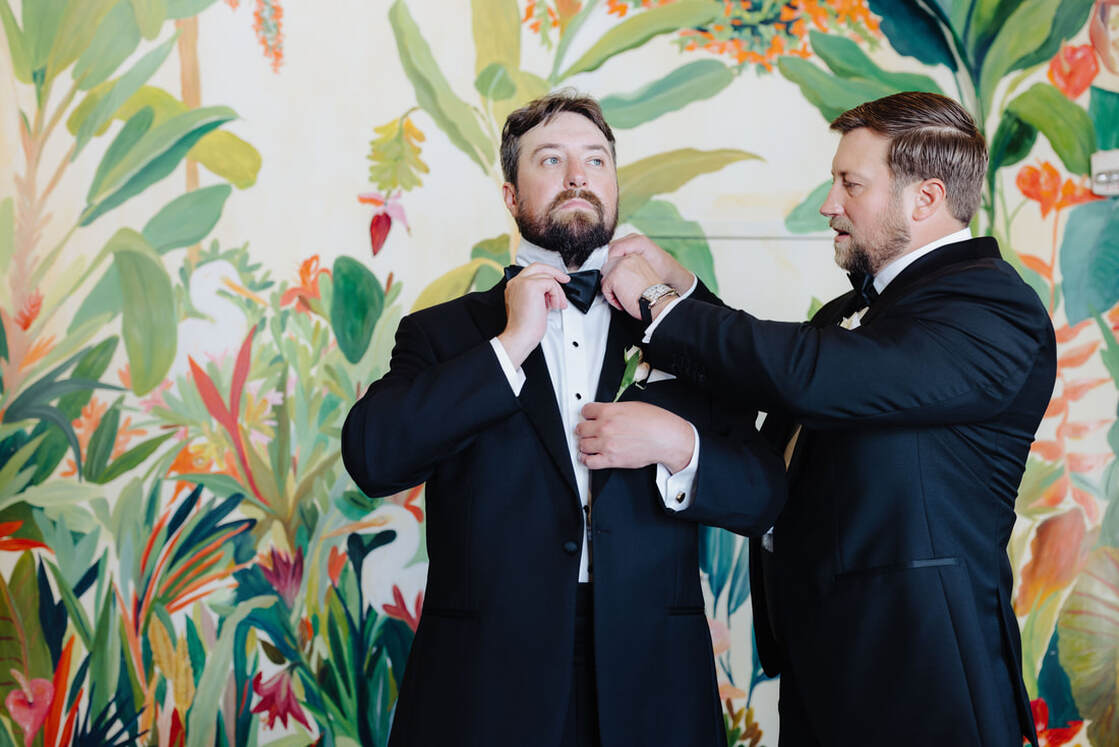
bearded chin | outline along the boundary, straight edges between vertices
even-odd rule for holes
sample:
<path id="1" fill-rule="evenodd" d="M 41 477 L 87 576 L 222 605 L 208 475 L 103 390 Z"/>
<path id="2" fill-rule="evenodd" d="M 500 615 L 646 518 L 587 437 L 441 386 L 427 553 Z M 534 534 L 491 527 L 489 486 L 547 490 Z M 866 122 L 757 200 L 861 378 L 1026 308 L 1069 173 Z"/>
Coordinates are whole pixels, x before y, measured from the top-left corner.
<path id="1" fill-rule="evenodd" d="M 559 253 L 567 268 L 579 268 L 594 250 L 609 243 L 613 236 L 615 225 L 607 226 L 606 221 L 596 216 L 592 216 L 583 211 L 576 211 L 566 220 L 558 220 L 550 215 L 536 219 L 525 216 L 518 217 L 516 221 L 522 236 L 530 242 L 545 249 Z"/>

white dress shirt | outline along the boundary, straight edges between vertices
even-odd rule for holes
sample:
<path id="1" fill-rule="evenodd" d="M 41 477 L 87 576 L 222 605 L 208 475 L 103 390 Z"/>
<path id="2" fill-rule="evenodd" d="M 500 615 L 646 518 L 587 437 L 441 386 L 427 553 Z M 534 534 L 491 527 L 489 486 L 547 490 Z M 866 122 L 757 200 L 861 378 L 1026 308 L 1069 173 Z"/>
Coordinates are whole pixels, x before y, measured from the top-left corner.
<path id="1" fill-rule="evenodd" d="M 585 518 L 591 505 L 590 486 L 590 471 L 578 458 L 578 440 L 574 430 L 582 419 L 581 408 L 594 399 L 604 358 L 611 316 L 609 303 L 598 293 L 585 315 L 569 303 L 566 309 L 548 312 L 546 329 L 541 345 L 559 408 Z M 674 474 L 661 464 L 657 464 L 657 484 L 666 507 L 676 512 L 690 506 L 699 453 L 699 436 L 692 425 L 695 446 L 689 466 Z M 536 262 L 568 271 L 558 253 L 534 245 L 522 239 L 517 252 L 516 263 L 523 266 Z M 504 347 L 495 336 L 490 342 L 515 394 L 519 395 L 526 378 L 522 369 L 515 368 Z M 591 573 L 587 531 L 584 532 L 579 574 L 579 582 L 591 581 Z M 604 245 L 593 252 L 578 270 L 601 270 L 609 251 Z"/>

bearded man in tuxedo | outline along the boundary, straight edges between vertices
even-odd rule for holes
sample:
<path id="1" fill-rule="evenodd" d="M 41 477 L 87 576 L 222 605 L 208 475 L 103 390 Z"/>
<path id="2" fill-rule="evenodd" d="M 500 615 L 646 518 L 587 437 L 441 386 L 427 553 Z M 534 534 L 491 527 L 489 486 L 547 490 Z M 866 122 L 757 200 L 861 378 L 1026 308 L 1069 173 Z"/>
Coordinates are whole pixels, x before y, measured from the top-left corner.
<path id="1" fill-rule="evenodd" d="M 510 115 L 502 132 L 503 197 L 522 234 L 515 263 L 496 287 L 411 314 L 400 321 L 389 371 L 353 406 L 342 431 L 344 464 L 364 493 L 385 496 L 425 481 L 429 567 L 423 612 L 400 688 L 390 747 L 426 747 L 446 743 L 492 747 L 621 747 L 635 744 L 724 747 L 725 735 L 698 567 L 700 522 L 758 535 L 772 523 L 786 495 L 781 461 L 753 429 L 754 414 L 734 410 L 670 375 L 654 371 L 642 388 L 629 386 L 605 415 L 602 408 L 617 397 L 625 366 L 624 354 L 643 334 L 623 313 L 612 310 L 598 292 L 598 279 L 616 223 L 618 198 L 614 136 L 594 99 L 563 92 L 538 99 Z M 663 304 L 676 294 L 664 287 Z"/>
<path id="2" fill-rule="evenodd" d="M 768 412 L 763 431 L 786 454 L 790 496 L 772 531 L 751 546 L 755 634 L 762 664 L 769 675 L 780 674 L 781 747 L 862 746 L 1020 745 L 1024 735 L 1037 743 L 1030 706 L 1021 675 L 1020 635 L 1011 603 L 1012 573 L 1005 549 L 1015 520 L 1014 504 L 1031 442 L 1048 404 L 1056 373 L 1054 332 L 1044 305 L 1001 256 L 994 238 L 973 237 L 968 226 L 979 205 L 987 166 L 987 146 L 968 113 L 954 101 L 934 94 L 909 92 L 865 103 L 839 116 L 830 127 L 842 134 L 832 165 L 833 184 L 821 209 L 835 232 L 835 260 L 849 273 L 855 289 L 826 304 L 808 324 L 773 322 L 730 309 L 700 285 L 688 298 L 650 308 L 644 354 L 652 363 L 713 391 L 732 393 L 738 406 Z M 644 289 L 666 282 L 681 290 L 695 282 L 691 274 L 642 236 L 616 241 L 604 286 L 607 297 L 638 317 Z"/>

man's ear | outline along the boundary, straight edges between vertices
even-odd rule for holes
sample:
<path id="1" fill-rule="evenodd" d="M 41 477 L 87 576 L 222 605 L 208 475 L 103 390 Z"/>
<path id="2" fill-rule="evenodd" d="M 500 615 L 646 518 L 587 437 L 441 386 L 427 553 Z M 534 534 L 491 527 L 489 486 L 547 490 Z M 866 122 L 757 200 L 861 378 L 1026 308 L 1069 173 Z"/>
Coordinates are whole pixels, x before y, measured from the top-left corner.
<path id="1" fill-rule="evenodd" d="M 515 219 L 518 215 L 518 204 L 517 200 L 516 189 L 513 184 L 509 182 L 505 182 L 502 187 L 503 193 L 503 197 L 506 207 Z"/>
<path id="2" fill-rule="evenodd" d="M 946 188 L 943 182 L 937 178 L 931 178 L 920 182 L 917 186 L 912 217 L 916 221 L 921 221 L 929 218 L 938 213 L 940 209 L 946 207 Z"/>

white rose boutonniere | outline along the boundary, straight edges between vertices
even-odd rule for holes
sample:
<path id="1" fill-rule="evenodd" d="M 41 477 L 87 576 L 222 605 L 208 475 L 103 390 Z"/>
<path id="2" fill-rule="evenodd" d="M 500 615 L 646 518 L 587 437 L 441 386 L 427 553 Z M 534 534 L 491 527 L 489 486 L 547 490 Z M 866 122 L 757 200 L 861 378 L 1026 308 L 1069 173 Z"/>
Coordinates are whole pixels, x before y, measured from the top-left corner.
<path id="1" fill-rule="evenodd" d="M 613 401 L 617 402 L 630 385 L 635 385 L 642 390 L 651 373 L 652 369 L 648 363 L 643 361 L 643 350 L 636 346 L 631 346 L 623 353 L 626 364 L 619 388 Z"/>

